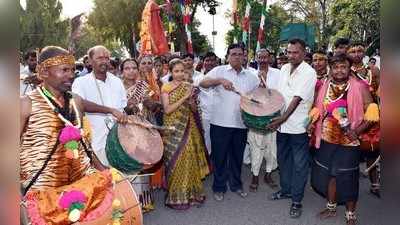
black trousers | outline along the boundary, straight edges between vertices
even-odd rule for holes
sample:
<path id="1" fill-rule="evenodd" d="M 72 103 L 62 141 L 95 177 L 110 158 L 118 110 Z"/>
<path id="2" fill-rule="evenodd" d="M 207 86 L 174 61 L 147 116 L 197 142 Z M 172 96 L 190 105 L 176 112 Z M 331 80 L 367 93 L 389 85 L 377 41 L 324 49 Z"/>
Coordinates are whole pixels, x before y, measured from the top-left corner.
<path id="1" fill-rule="evenodd" d="M 211 156 L 214 168 L 214 179 L 212 188 L 214 192 L 227 192 L 227 182 L 229 182 L 230 190 L 234 192 L 242 188 L 241 174 L 241 170 L 243 159 L 243 155 L 247 139 L 247 129 L 231 128 L 223 127 L 211 124 L 210 127 L 210 133 L 212 152 Z"/>

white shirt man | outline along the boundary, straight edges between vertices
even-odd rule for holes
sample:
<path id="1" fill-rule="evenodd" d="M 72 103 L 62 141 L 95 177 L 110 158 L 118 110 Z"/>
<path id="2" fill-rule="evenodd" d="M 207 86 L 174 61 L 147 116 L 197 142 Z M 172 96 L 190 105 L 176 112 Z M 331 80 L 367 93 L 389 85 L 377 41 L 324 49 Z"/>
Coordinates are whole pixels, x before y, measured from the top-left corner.
<path id="1" fill-rule="evenodd" d="M 279 85 L 278 90 L 283 96 L 285 101 L 285 105 L 284 112 L 286 110 L 292 100 L 294 96 L 298 96 L 302 99 L 298 106 L 289 118 L 283 123 L 279 129 L 280 133 L 298 134 L 305 133 L 306 129 L 304 126 L 304 122 L 308 116 L 309 111 L 312 107 L 314 96 L 314 89 L 316 81 L 316 73 L 314 69 L 305 62 L 304 61 L 292 72 L 294 73 L 290 74 L 291 64 L 286 64 L 281 68 L 280 75 Z"/>
<path id="2" fill-rule="evenodd" d="M 127 104 L 126 92 L 122 82 L 119 78 L 110 73 L 107 72 L 105 81 L 95 79 L 93 72 L 74 80 L 72 91 L 84 99 L 95 103 L 123 111 Z M 92 146 L 97 156 L 104 165 L 109 165 L 105 152 L 106 140 L 109 130 L 106 124 L 106 118 L 110 119 L 111 118 L 104 114 L 91 113 L 87 113 L 88 118 L 92 129 Z M 108 125 L 112 127 L 112 124 Z"/>
<path id="3" fill-rule="evenodd" d="M 247 136 L 247 140 L 248 146 L 245 151 L 243 159 L 244 163 L 251 163 L 252 181 L 250 185 L 249 190 L 254 192 L 258 190 L 257 189 L 259 182 L 259 175 L 262 163 L 265 158 L 265 172 L 264 181 L 272 188 L 276 187 L 271 175 L 272 171 L 276 169 L 278 165 L 276 158 L 276 153 L 277 149 L 276 144 L 276 132 L 269 132 L 267 133 L 258 131 L 250 128 Z M 268 69 L 266 74 L 261 72 L 266 70 L 259 69 L 257 72 L 257 76 L 263 76 L 267 87 L 270 89 L 278 90 L 279 81 L 279 77 L 280 71 L 276 69 L 269 66 L 267 67 L 262 67 Z M 262 62 L 262 66 L 268 65 L 268 60 L 265 59 L 269 57 L 269 52 L 264 49 L 258 52 L 257 56 L 262 56 L 263 58 L 257 61 Z"/>
<path id="4" fill-rule="evenodd" d="M 218 66 L 211 70 L 200 83 L 201 88 L 213 88 L 213 107 L 210 119 L 210 130 L 212 153 L 212 157 L 214 168 L 214 176 L 213 185 L 214 199 L 221 202 L 224 198 L 224 194 L 227 190 L 227 183 L 229 183 L 229 189 L 244 198 L 248 195 L 243 190 L 241 178 L 241 169 L 243 158 L 243 154 L 246 143 L 247 135 L 247 129 L 242 121 L 240 109 L 240 96 L 231 90 L 235 90 L 243 94 L 247 93 L 258 87 L 259 83 L 259 78 L 250 72 L 249 70 L 243 69 L 241 65 L 243 61 L 244 51 L 242 47 L 238 44 L 233 44 L 228 47 L 228 53 L 229 65 Z"/>
<path id="5" fill-rule="evenodd" d="M 28 66 L 22 67 L 22 71 L 21 68 L 21 63 L 20 65 L 20 94 L 21 96 L 26 94 L 30 92 L 34 89 L 34 86 L 32 84 L 28 84 L 23 81 L 27 78 L 27 77 L 32 76 L 35 74 L 31 71 L 30 70 Z"/>
<path id="6" fill-rule="evenodd" d="M 212 114 L 213 104 L 213 89 L 209 88 L 210 89 L 203 88 L 199 86 L 200 82 L 205 78 L 205 75 L 201 74 L 200 75 L 193 78 L 193 85 L 197 87 L 199 87 L 200 91 L 199 96 L 199 101 L 200 101 L 199 105 L 201 109 L 202 125 L 203 126 L 205 143 L 209 154 L 211 154 L 211 150 L 210 129 L 210 118 Z"/>
<path id="7" fill-rule="evenodd" d="M 240 108 L 240 96 L 234 92 L 226 90 L 225 88 L 220 85 L 213 88 L 214 92 L 213 101 L 213 112 L 210 119 L 212 124 L 225 127 L 246 129 L 246 128 L 241 117 Z M 214 78 L 212 79 L 222 78 L 226 79 L 232 82 L 235 89 L 243 94 L 247 93 L 253 90 L 258 87 L 260 81 L 258 77 L 248 70 L 244 69 L 238 74 L 236 72 L 230 65 L 222 65 L 224 66 L 219 66 L 210 71 L 206 76 L 206 78 Z"/>

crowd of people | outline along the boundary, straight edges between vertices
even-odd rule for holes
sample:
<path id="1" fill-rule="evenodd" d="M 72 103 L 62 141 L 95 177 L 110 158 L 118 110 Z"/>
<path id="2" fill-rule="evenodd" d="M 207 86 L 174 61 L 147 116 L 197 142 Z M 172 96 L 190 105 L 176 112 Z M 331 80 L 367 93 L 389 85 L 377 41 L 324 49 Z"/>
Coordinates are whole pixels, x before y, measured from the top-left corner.
<path id="1" fill-rule="evenodd" d="M 143 54 L 137 58 L 111 59 L 109 50 L 103 46 L 92 46 L 79 64 L 67 50 L 54 46 L 44 47 L 38 55 L 35 51 L 28 52 L 24 58 L 27 66 L 21 73 L 21 146 L 20 151 L 21 187 L 25 194 L 32 190 L 59 187 L 79 180 L 96 170 L 102 171 L 110 167 L 105 150 L 110 123 L 127 123 L 127 115 L 139 115 L 157 126 L 175 127 L 174 132 L 161 132 L 164 148 L 163 158 L 153 169 L 154 175 L 140 177 L 141 190 L 138 191 L 144 212 L 154 210 L 153 189 L 160 188 L 166 190 L 165 206 L 178 210 L 187 209 L 194 205 L 203 204 L 206 198 L 203 179 L 212 173 L 213 179 L 212 189 L 214 201 L 223 201 L 228 189 L 245 199 L 248 194 L 246 190 L 257 192 L 262 162 L 266 161 L 264 180 L 275 191 L 268 200 L 292 199 L 289 208 L 289 217 L 296 218 L 301 216 L 305 185 L 311 177 L 311 185 L 315 191 L 326 199 L 327 203 L 317 215 L 323 219 L 336 216 L 337 204 L 344 204 L 346 223 L 351 225 L 356 223 L 356 205 L 359 194 L 360 163 L 365 160 L 371 185 L 370 192 L 380 198 L 378 162 L 380 154 L 379 147 L 379 56 L 365 60 L 365 46 L 341 37 L 335 42 L 332 54 L 322 51 L 307 53 L 305 41 L 298 39 L 290 40 L 284 53 L 276 55 L 267 49 L 256 51 L 255 61 L 248 62 L 246 46 L 235 43 L 228 46 L 226 60 L 221 60 L 212 52 L 208 52 L 197 58 L 192 54 L 155 56 Z M 243 121 L 240 105 L 242 97 L 258 88 L 274 89 L 283 96 L 284 106 L 263 131 L 247 127 Z M 79 144 L 79 151 L 72 160 L 66 156 L 67 146 L 57 140 L 64 123 L 78 125 L 88 132 Z M 243 184 L 241 174 L 243 164 L 250 164 L 252 177 L 250 184 Z M 276 171 L 279 175 L 279 182 L 274 181 L 272 174 Z"/>

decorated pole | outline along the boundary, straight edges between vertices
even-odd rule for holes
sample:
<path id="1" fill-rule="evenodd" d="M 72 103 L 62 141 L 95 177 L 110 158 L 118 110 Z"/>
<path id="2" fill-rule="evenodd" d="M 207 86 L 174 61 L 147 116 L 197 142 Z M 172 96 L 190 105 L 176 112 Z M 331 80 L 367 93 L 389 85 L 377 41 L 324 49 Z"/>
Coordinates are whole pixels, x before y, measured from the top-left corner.
<path id="1" fill-rule="evenodd" d="M 242 31 L 243 29 L 242 37 L 242 41 L 243 43 L 247 43 L 248 39 L 248 35 L 250 27 L 250 13 L 251 7 L 250 2 L 251 1 L 247 0 L 246 1 L 245 15 L 244 18 L 242 22 Z"/>
<path id="2" fill-rule="evenodd" d="M 263 3 L 263 5 L 261 15 L 260 23 L 258 31 L 257 42 L 256 51 L 259 51 L 261 47 L 261 45 L 265 40 L 264 27 L 267 11 L 267 0 L 264 0 Z"/>
<path id="3" fill-rule="evenodd" d="M 173 29 L 172 9 L 172 4 L 170 0 L 165 0 L 166 9 L 168 13 L 168 31 L 167 29 L 168 36 L 168 40 L 170 48 L 170 52 L 172 53 L 175 52 L 175 49 L 172 35 Z"/>
<path id="4" fill-rule="evenodd" d="M 238 15 L 237 0 L 233 0 L 232 3 L 232 11 L 231 20 L 231 24 L 234 28 L 235 30 L 238 24 Z M 238 42 L 236 35 L 234 35 L 234 39 L 233 42 L 236 43 Z"/>
<path id="5" fill-rule="evenodd" d="M 187 52 L 193 54 L 193 49 L 192 44 L 191 33 L 188 26 L 189 26 L 191 20 L 190 15 L 190 9 L 189 5 L 191 2 L 191 0 L 180 0 L 180 5 L 183 16 L 183 22 L 185 29 L 185 30 L 187 37 L 187 42 L 186 44 L 187 48 Z"/>

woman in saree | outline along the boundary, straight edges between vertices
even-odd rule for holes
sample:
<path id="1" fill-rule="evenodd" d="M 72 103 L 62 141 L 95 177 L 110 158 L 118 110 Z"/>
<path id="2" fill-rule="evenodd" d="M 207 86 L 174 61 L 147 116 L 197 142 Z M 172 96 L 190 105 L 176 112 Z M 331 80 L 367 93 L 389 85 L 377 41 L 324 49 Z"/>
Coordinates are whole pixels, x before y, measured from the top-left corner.
<path id="1" fill-rule="evenodd" d="M 191 205 L 202 204 L 206 198 L 202 181 L 210 172 L 208 159 L 208 155 L 201 132 L 201 124 L 197 105 L 194 99 L 194 92 L 191 85 L 185 81 L 185 75 L 183 62 L 177 58 L 169 62 L 169 69 L 173 79 L 171 82 L 164 84 L 161 90 L 161 97 L 164 110 L 164 114 L 163 121 L 165 126 L 173 126 L 177 129 L 172 132 L 167 132 L 163 135 L 164 149 L 165 180 L 164 184 L 167 190 L 165 205 L 174 209 L 188 209 Z"/>
<path id="2" fill-rule="evenodd" d="M 153 58 L 149 55 L 144 55 L 138 58 L 139 70 L 141 79 L 145 81 L 148 85 L 151 92 L 150 93 L 151 97 L 144 102 L 146 114 L 147 114 L 147 119 L 152 123 L 158 125 L 162 125 L 162 106 L 160 102 L 160 88 L 158 85 L 155 73 L 153 71 Z M 149 172 L 155 173 L 150 179 L 150 185 L 154 188 L 162 188 L 162 179 L 164 171 L 162 161 L 153 167 Z"/>
<path id="3" fill-rule="evenodd" d="M 147 97 L 150 91 L 148 84 L 144 80 L 140 78 L 140 74 L 138 70 L 139 66 L 135 59 L 129 58 L 123 61 L 120 66 L 122 73 L 122 78 L 124 86 L 126 89 L 128 103 L 124 111 L 129 115 L 136 115 L 140 114 L 143 102 Z M 140 176 L 135 179 L 132 183 L 141 203 L 143 212 L 148 212 L 154 209 L 154 194 L 152 189 L 150 185 L 150 178 L 147 176 Z"/>

